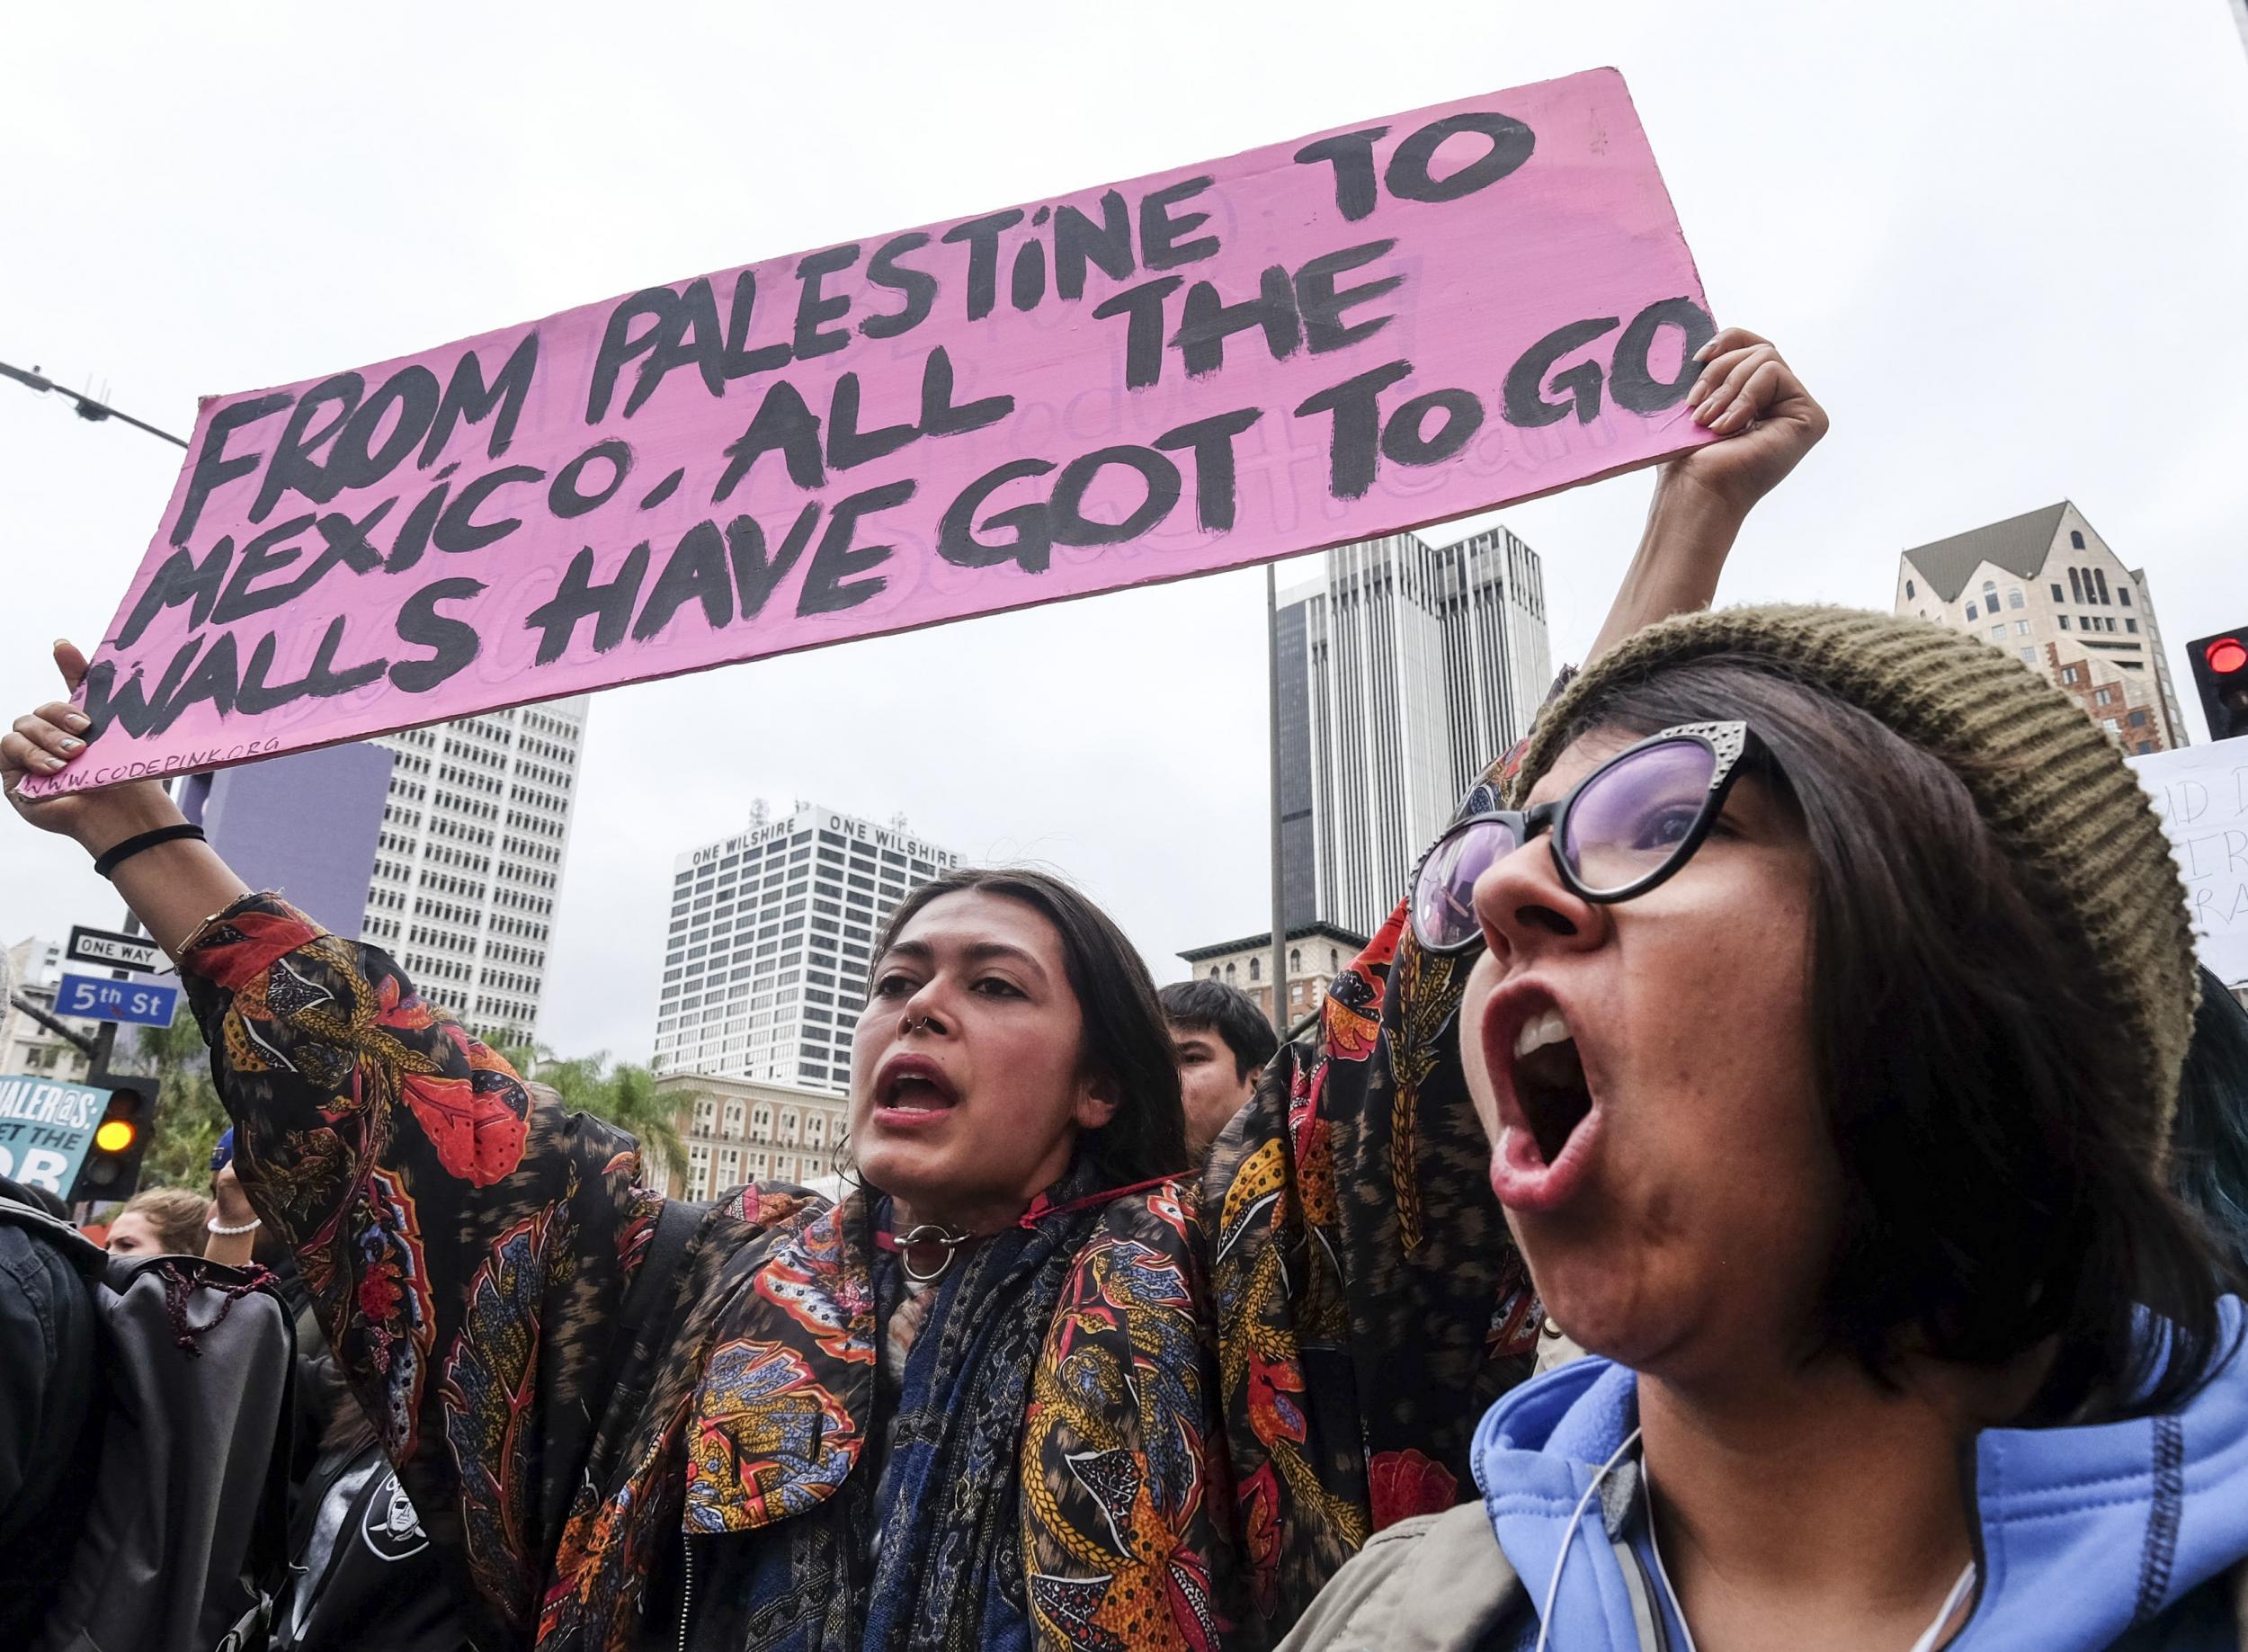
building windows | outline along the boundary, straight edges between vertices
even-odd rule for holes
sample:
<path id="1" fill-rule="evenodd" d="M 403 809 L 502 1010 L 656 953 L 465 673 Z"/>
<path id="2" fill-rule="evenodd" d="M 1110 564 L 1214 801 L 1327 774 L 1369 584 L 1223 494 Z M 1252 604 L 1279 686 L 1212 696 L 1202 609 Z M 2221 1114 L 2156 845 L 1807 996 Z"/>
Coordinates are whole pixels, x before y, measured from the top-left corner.
<path id="1" fill-rule="evenodd" d="M 1990 628 L 1990 638 L 1994 643 L 2003 643 L 2006 636 L 2007 632 L 2005 625 L 2002 622 Z"/>
<path id="2" fill-rule="evenodd" d="M 2081 665 L 2072 665 L 2064 667 L 2061 674 L 2064 683 L 2074 685 L 2081 683 L 2083 680 L 2083 669 Z"/>
<path id="3" fill-rule="evenodd" d="M 1261 979 L 1261 958 L 1253 956 L 1249 961 L 1248 978 L 1253 983 Z"/>
<path id="4" fill-rule="evenodd" d="M 2071 567 L 2067 571 L 2072 599 L 2075 603 L 2082 605 L 2088 601 L 2080 572 L 2077 568 Z"/>
<path id="5" fill-rule="evenodd" d="M 2034 666 L 2037 662 L 2037 652 L 2034 647 L 2024 647 L 2019 649 L 2019 655 L 2025 665 Z"/>
<path id="6" fill-rule="evenodd" d="M 2065 600 L 2063 587 L 2057 583 L 2052 583 L 2049 586 L 2053 602 L 2057 603 Z"/>
<path id="7" fill-rule="evenodd" d="M 1966 618 L 1970 622 L 1975 621 L 1979 618 L 1977 605 L 1973 602 L 1969 602 L 1966 607 Z"/>
<path id="8" fill-rule="evenodd" d="M 1916 598 L 1916 592 L 1914 582 L 1908 577 L 1905 582 L 1905 594 L 1908 601 Z"/>
<path id="9" fill-rule="evenodd" d="M 2127 632 L 2136 635 L 2138 630 L 2138 623 L 2135 618 L 2127 618 L 2124 622 Z"/>
<path id="10" fill-rule="evenodd" d="M 2127 585 L 2118 587 L 2117 594 L 2119 602 L 2122 606 L 2128 607 L 2132 605 L 2131 589 Z"/>
<path id="11" fill-rule="evenodd" d="M 2072 530 L 2070 537 L 2073 549 L 2086 549 L 2085 540 L 2081 531 Z"/>
<path id="12" fill-rule="evenodd" d="M 2059 628 L 2065 631 L 2071 629 L 2071 621 L 2069 615 L 2064 613 L 2057 616 L 2057 621 Z"/>
<path id="13" fill-rule="evenodd" d="M 2097 601 L 2102 604 L 2109 604 L 2111 601 L 2106 578 L 2104 569 L 2093 569 L 2091 575 L 2096 584 L 2098 594 Z"/>
<path id="14" fill-rule="evenodd" d="M 2022 636 L 2027 636 L 2030 634 L 2030 623 L 2027 619 L 2014 621 L 2014 630 L 2016 635 Z"/>
<path id="15" fill-rule="evenodd" d="M 2024 594 L 2021 588 L 2011 588 L 2007 594 L 2007 604 L 2010 609 L 2023 609 L 2026 605 Z"/>

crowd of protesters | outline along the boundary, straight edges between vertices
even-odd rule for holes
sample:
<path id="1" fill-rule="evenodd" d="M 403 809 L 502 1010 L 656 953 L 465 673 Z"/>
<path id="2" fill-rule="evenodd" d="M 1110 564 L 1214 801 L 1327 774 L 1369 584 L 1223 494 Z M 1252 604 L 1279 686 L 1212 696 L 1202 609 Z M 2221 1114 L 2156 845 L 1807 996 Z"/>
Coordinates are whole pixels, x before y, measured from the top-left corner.
<path id="1" fill-rule="evenodd" d="M 1588 661 L 1428 853 L 1394 916 L 1332 987 L 1312 1039 L 1280 1045 L 1252 1004 L 1210 982 L 1157 991 L 1117 925 L 1067 882 L 1033 871 L 963 869 L 913 891 L 881 933 L 853 1054 L 845 1196 L 763 1184 L 691 1208 L 647 1192 L 632 1140 L 529 1086 L 373 949 L 242 884 L 150 784 L 14 803 L 25 819 L 85 844 L 183 973 L 236 1134 L 207 1229 L 287 1256 L 341 1390 L 297 1504 L 298 1566 L 315 1583 L 280 1615 L 286 1645 L 361 1646 L 351 1543 L 428 1568 L 412 1646 L 735 1648 L 2235 1648 L 2248 1537 L 2248 1372 L 2238 1354 L 2244 1031 L 2228 995 L 2204 992 L 2163 835 L 2112 746 L 2067 701 L 2002 653 L 1924 623 L 1836 609 L 1705 610 L 1742 519 L 1824 433 L 1824 415 L 1767 341 L 1731 329 L 1704 351 L 1694 416 L 1727 436 L 1664 468 L 1644 540 Z M 85 722 L 60 701 L 20 719 L 0 746 L 10 777 L 67 763 Z M 1528 1381 L 1548 1320 L 1594 1355 Z"/>

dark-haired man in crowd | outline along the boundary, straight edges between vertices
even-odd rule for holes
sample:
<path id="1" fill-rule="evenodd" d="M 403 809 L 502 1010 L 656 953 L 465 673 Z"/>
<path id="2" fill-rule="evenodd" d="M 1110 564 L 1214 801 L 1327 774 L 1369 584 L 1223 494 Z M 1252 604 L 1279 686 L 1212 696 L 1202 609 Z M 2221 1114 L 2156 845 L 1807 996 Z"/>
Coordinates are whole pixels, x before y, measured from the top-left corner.
<path id="1" fill-rule="evenodd" d="M 1164 987 L 1159 995 L 1172 1038 L 1182 1085 L 1188 1145 L 1199 1162 L 1224 1127 L 1250 1098 L 1260 1073 L 1278 1050 L 1278 1035 L 1253 1001 L 1239 990 L 1216 979 L 1191 979 Z"/>

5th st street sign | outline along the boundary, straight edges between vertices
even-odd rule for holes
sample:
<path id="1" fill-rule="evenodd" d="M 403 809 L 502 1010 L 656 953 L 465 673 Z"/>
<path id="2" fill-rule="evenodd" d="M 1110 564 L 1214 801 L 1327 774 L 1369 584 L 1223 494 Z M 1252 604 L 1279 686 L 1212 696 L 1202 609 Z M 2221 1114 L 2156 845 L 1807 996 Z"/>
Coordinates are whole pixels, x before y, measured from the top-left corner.
<path id="1" fill-rule="evenodd" d="M 66 973 L 59 979 L 55 1005 L 57 1014 L 102 1021 L 126 1022 L 160 1027 L 170 1026 L 176 1012 L 180 988 L 174 987 Z"/>
<path id="2" fill-rule="evenodd" d="M 136 936 L 85 926 L 72 925 L 66 954 L 71 961 L 150 973 L 163 972 L 168 966 L 156 944 L 147 936 Z"/>

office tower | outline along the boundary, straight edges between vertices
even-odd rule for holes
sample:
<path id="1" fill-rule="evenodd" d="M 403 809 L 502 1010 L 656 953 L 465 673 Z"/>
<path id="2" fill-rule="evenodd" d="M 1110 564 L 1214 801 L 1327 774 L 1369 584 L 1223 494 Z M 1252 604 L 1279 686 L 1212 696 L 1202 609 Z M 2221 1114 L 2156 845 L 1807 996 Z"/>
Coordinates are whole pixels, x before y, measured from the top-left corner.
<path id="1" fill-rule="evenodd" d="M 1340 546 L 1327 552 L 1317 581 L 1284 594 L 1280 612 L 1283 906 L 1289 929 L 1322 922 L 1371 934 L 1402 897 L 1412 866 L 1484 771 L 1521 736 L 1548 690 L 1550 674 L 1541 568 L 1536 553 L 1503 526 L 1438 548 L 1408 532 Z"/>
<path id="2" fill-rule="evenodd" d="M 789 1085 L 837 1094 L 847 1091 L 852 1036 L 863 1005 L 874 936 L 910 889 L 960 864 L 960 857 L 907 831 L 901 816 L 886 825 L 818 805 L 799 802 L 785 819 L 765 819 L 761 803 L 749 830 L 682 854 L 675 862 L 654 1065 L 659 1073 L 691 1072 Z"/>

